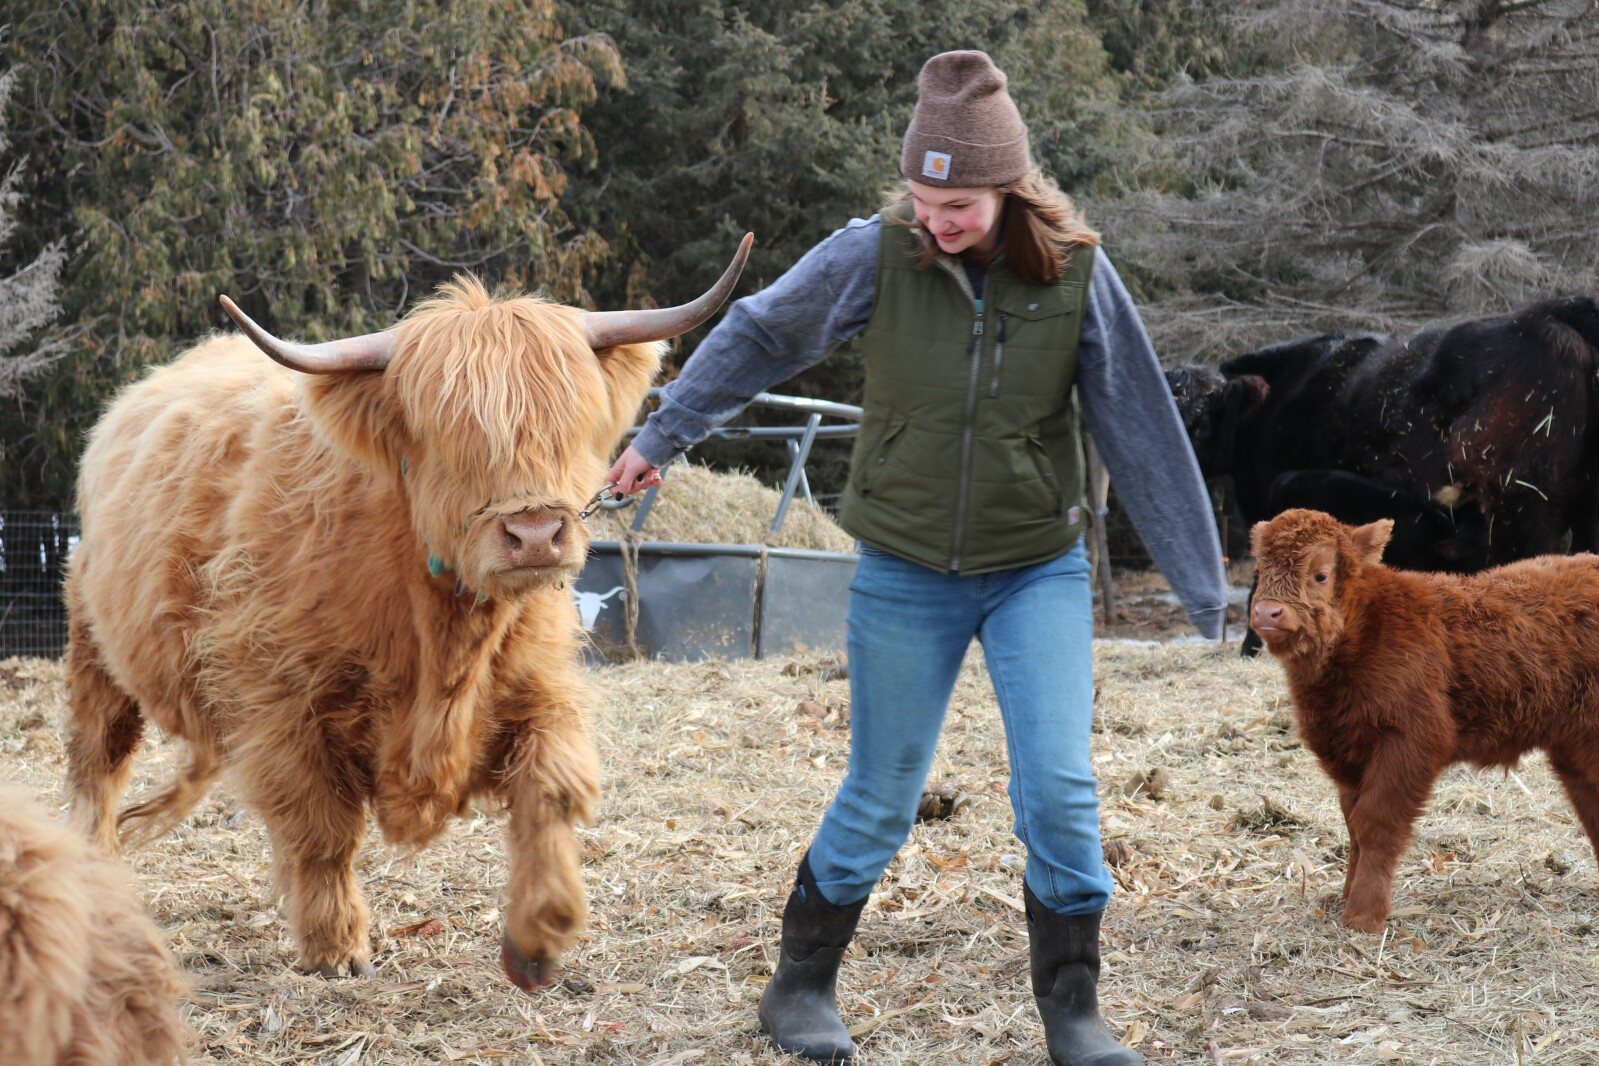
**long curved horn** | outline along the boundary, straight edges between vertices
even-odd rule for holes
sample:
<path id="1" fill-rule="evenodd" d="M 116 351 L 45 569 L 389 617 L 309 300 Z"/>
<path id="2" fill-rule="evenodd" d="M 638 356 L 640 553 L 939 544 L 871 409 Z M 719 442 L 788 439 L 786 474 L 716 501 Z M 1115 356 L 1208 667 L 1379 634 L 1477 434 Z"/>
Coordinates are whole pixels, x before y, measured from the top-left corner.
<path id="1" fill-rule="evenodd" d="M 304 344 L 280 340 L 263 329 L 246 314 L 226 295 L 220 295 L 219 300 L 224 309 L 246 335 L 264 352 L 281 365 L 304 373 L 321 374 L 345 371 L 385 369 L 392 357 L 395 337 L 392 330 L 315 344 Z"/>
<path id="2" fill-rule="evenodd" d="M 591 346 L 596 350 L 627 344 L 669 339 L 682 335 L 708 320 L 728 298 L 746 262 L 753 239 L 753 233 L 747 233 L 743 238 L 734 259 L 718 282 L 706 293 L 692 302 L 671 308 L 636 310 L 588 312 L 583 319 Z"/>

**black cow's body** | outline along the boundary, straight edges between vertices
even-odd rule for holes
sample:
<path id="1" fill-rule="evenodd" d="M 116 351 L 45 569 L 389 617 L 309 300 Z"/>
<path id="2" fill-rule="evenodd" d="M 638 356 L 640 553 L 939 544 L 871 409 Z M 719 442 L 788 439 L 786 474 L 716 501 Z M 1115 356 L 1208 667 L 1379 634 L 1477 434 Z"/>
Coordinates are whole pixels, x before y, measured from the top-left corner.
<path id="1" fill-rule="evenodd" d="M 1335 515 L 1346 524 L 1363 525 L 1386 518 L 1394 521 L 1393 531 L 1382 556 L 1386 565 L 1417 571 L 1472 573 L 1489 566 L 1487 526 L 1475 506 L 1452 509 L 1345 470 L 1298 470 L 1281 473 L 1272 481 L 1267 498 L 1267 512 L 1274 516 L 1290 509 L 1311 509 Z"/>
<path id="2" fill-rule="evenodd" d="M 1410 520 L 1415 537 L 1391 550 L 1385 561 L 1411 569 L 1468 571 L 1561 549 L 1569 530 L 1571 550 L 1599 549 L 1599 379 L 1599 306 L 1586 296 L 1564 296 L 1510 313 L 1430 326 L 1405 339 L 1359 332 L 1312 336 L 1236 356 L 1216 367 L 1179 367 L 1167 373 L 1205 476 L 1230 478 L 1245 522 L 1264 521 L 1290 506 L 1310 506 L 1357 525 L 1381 517 Z"/>

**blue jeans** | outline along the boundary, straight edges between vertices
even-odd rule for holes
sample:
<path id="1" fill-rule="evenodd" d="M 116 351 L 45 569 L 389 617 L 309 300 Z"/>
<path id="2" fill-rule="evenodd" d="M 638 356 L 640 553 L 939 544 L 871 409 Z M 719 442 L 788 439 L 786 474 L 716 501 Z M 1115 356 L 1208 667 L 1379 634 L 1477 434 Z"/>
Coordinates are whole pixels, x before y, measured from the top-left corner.
<path id="1" fill-rule="evenodd" d="M 981 641 L 1006 734 L 1015 834 L 1027 849 L 1026 882 L 1043 906 L 1066 915 L 1103 911 L 1113 889 L 1100 844 L 1098 804 L 1089 753 L 1093 706 L 1091 587 L 1082 542 L 1059 558 L 1031 566 L 970 577 L 936 571 L 865 546 L 851 587 L 847 619 L 852 734 L 848 773 L 809 850 L 810 868 L 824 897 L 837 905 L 863 900 L 910 833 L 958 671 L 973 637 Z"/>

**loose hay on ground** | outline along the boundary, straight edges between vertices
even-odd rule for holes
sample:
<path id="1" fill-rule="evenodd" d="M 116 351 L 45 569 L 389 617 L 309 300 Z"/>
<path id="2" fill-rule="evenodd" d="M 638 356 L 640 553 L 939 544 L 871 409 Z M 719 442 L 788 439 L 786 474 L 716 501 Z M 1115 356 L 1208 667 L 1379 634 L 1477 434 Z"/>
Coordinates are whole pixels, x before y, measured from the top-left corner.
<path id="1" fill-rule="evenodd" d="M 269 896 L 268 850 L 261 824 L 220 787 L 176 833 L 132 857 L 151 909 L 197 987 L 187 1016 L 200 1034 L 201 1061 L 251 1063 L 780 1063 L 758 1038 L 753 1007 L 772 963 L 785 887 L 845 767 L 848 681 L 822 679 L 819 659 L 618 665 L 595 671 L 606 791 L 599 825 L 582 832 L 594 921 L 555 986 L 531 998 L 512 989 L 497 971 L 498 898 L 505 873 L 501 821 L 488 813 L 458 824 L 438 845 L 408 857 L 369 840 L 361 873 L 378 929 L 377 979 L 329 981 L 292 974 L 293 944 Z M 1509 776 L 1450 771 L 1401 866 L 1394 921 L 1384 937 L 1348 933 L 1335 924 L 1346 840 L 1332 789 L 1293 735 L 1279 668 L 1211 645 L 1102 643 L 1097 647 L 1098 720 L 1095 748 L 1107 842 L 1120 890 L 1105 921 L 1105 1014 L 1154 1063 L 1589 1063 L 1599 1061 L 1593 954 L 1599 919 L 1594 861 L 1551 774 L 1537 757 Z M 979 655 L 962 673 L 930 784 L 953 783 L 973 798 L 953 819 L 920 824 L 869 904 L 840 981 L 845 1018 L 862 1033 L 861 1064 L 1046 1062 L 1027 984 L 1026 940 L 1018 910 L 1022 856 L 1011 835 L 1002 739 Z M 0 662 L 0 742 L 8 773 L 48 798 L 59 792 L 62 673 L 53 662 Z M 135 792 L 172 771 L 174 747 L 158 742 L 140 757 Z"/>

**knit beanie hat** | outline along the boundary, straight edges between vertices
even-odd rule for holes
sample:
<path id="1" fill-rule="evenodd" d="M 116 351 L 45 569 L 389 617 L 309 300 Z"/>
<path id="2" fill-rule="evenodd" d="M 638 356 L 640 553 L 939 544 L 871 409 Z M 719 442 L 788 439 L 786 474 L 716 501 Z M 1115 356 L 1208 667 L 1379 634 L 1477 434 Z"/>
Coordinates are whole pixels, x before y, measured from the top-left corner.
<path id="1" fill-rule="evenodd" d="M 918 103 L 903 142 L 901 173 L 910 180 L 958 188 L 1000 185 L 1020 178 L 1031 168 L 1027 130 L 1007 90 L 1007 78 L 983 51 L 944 52 L 929 59 L 920 71 Z"/>

